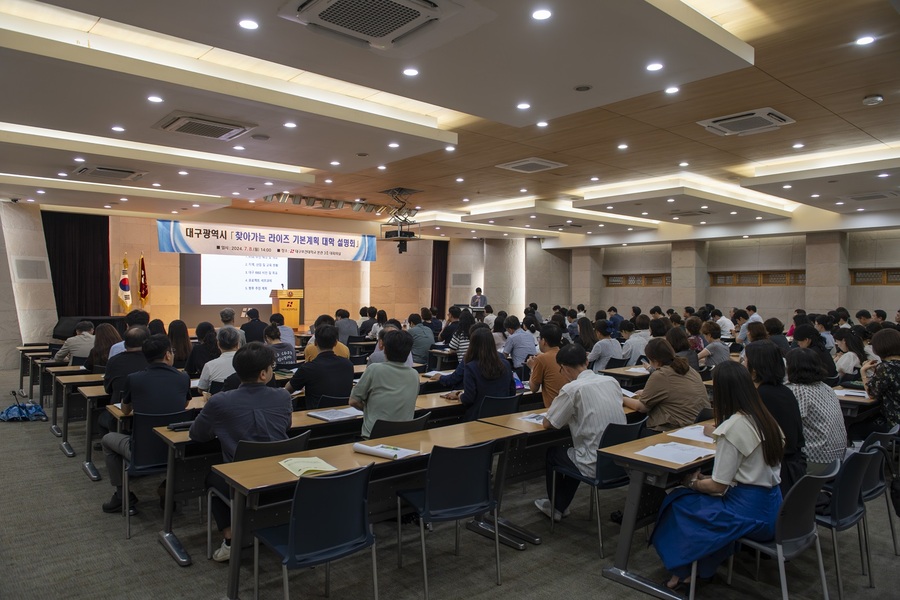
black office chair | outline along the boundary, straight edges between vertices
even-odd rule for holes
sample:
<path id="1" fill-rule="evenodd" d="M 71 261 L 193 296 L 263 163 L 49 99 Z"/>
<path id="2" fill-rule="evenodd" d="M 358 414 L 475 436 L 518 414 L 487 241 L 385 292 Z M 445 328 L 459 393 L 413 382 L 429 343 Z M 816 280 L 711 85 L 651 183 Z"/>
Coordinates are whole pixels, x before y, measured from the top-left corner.
<path id="1" fill-rule="evenodd" d="M 427 421 L 432 413 L 428 412 L 418 417 L 408 421 L 400 421 L 376 420 L 371 429 L 369 439 L 381 438 L 390 436 L 416 432 L 424 430 Z"/>
<path id="2" fill-rule="evenodd" d="M 131 534 L 130 519 L 130 478 L 154 474 L 165 473 L 168 459 L 168 447 L 162 439 L 152 431 L 156 427 L 162 427 L 173 423 L 187 421 L 191 416 L 190 411 L 180 411 L 175 413 L 161 414 L 132 413 L 131 458 L 123 461 L 122 465 L 123 499 L 122 509 L 126 520 L 126 539 L 130 539 Z"/>
<path id="3" fill-rule="evenodd" d="M 605 368 L 609 369 L 623 367 L 627 365 L 627 359 L 619 358 L 609 358 Z"/>
<path id="4" fill-rule="evenodd" d="M 260 529 L 254 533 L 254 598 L 258 598 L 259 582 L 259 542 L 272 549 L 281 557 L 284 598 L 289 598 L 288 570 L 308 568 L 324 563 L 326 575 L 325 596 L 330 595 L 330 562 L 371 547 L 374 598 L 378 599 L 376 544 L 368 514 L 368 489 L 373 464 L 352 471 L 299 478 L 292 501 L 288 524 Z"/>
<path id="5" fill-rule="evenodd" d="M 645 364 L 649 364 L 649 361 L 645 355 L 640 355 L 637 360 L 635 364 L 637 366 L 641 366 Z"/>
<path id="6" fill-rule="evenodd" d="M 72 356 L 71 361 L 71 366 L 80 366 L 84 365 L 87 360 L 88 356 L 80 357 L 76 356 Z"/>
<path id="7" fill-rule="evenodd" d="M 742 538 L 737 543 L 748 546 L 756 551 L 756 580 L 758 580 L 761 553 L 777 559 L 783 600 L 788 600 L 785 563 L 793 559 L 814 544 L 816 548 L 820 577 L 824 598 L 828 599 L 827 586 L 824 564 L 815 517 L 815 508 L 818 495 L 824 484 L 838 473 L 841 461 L 835 461 L 827 473 L 819 476 L 807 475 L 796 482 L 784 499 L 779 511 L 775 526 L 775 536 L 771 541 L 763 542 Z M 734 558 L 733 554 L 728 561 L 727 584 L 731 585 Z M 691 598 L 693 594 L 693 583 L 696 579 L 695 566 L 693 562 Z"/>
<path id="8" fill-rule="evenodd" d="M 361 353 L 359 354 L 351 355 L 350 358 L 352 365 L 363 365 L 367 364 L 368 358 L 371 353 Z"/>
<path id="9" fill-rule="evenodd" d="M 491 469 L 493 457 L 493 440 L 477 445 L 459 448 L 434 447 L 429 457 L 425 489 L 403 490 L 397 492 L 397 536 L 398 566 L 402 568 L 401 529 L 403 501 L 411 506 L 419 518 L 424 590 L 426 600 L 428 595 L 427 561 L 425 547 L 425 523 L 456 521 L 456 555 L 459 555 L 460 528 L 459 520 L 492 511 L 495 524 L 498 520 L 497 505 L 493 497 L 491 482 Z M 495 550 L 497 585 L 501 585 L 499 534 L 495 527 Z"/>
<path id="10" fill-rule="evenodd" d="M 595 473 L 593 478 L 584 476 L 576 469 L 572 469 L 559 465 L 553 467 L 553 471 L 567 477 L 571 477 L 591 486 L 591 506 L 596 506 L 596 513 L 598 524 L 598 539 L 600 547 L 600 557 L 604 557 L 599 497 L 598 491 L 602 489 L 612 489 L 626 486 L 629 482 L 629 478 L 624 468 L 614 463 L 612 459 L 601 453 L 602 448 L 618 445 L 638 439 L 648 417 L 646 417 L 640 421 L 630 424 L 609 424 L 604 431 L 599 443 Z M 555 507 L 556 487 L 556 477 L 554 476 L 551 486 L 551 507 Z M 553 532 L 555 520 L 551 518 L 551 533 Z M 589 513 L 589 520 L 593 518 Z"/>
<path id="11" fill-rule="evenodd" d="M 340 397 L 323 395 L 317 398 L 311 397 L 306 397 L 306 403 L 307 409 L 321 409 L 340 406 L 346 406 L 349 402 L 349 397 Z"/>
<path id="12" fill-rule="evenodd" d="M 834 481 L 831 496 L 828 515 L 817 514 L 815 518 L 817 525 L 831 529 L 834 554 L 836 576 L 838 584 L 839 600 L 843 600 L 843 590 L 837 541 L 837 533 L 856 525 L 859 537 L 860 555 L 864 574 L 867 565 L 871 566 L 865 505 L 862 495 L 862 485 L 866 473 L 873 463 L 878 461 L 880 456 L 879 450 L 873 449 L 868 452 L 858 452 L 850 455 L 843 463 Z M 874 587 L 872 569 L 868 568 L 870 587 Z"/>
<path id="13" fill-rule="evenodd" d="M 712 408 L 702 408 L 695 419 L 695 423 L 700 423 L 714 418 L 714 412 Z"/>
<path id="14" fill-rule="evenodd" d="M 360 354 L 365 352 L 364 346 L 351 345 L 355 342 L 364 342 L 368 339 L 364 336 L 356 336 L 350 335 L 347 341 L 347 345 L 351 352 L 351 356 Z"/>
<path id="15" fill-rule="evenodd" d="M 894 426 L 888 433 L 874 432 L 869 435 L 861 446 L 860 451 L 866 452 L 872 449 L 878 449 L 881 458 L 873 462 L 863 478 L 862 491 L 863 502 L 867 503 L 881 496 L 885 497 L 888 518 L 895 555 L 899 555 L 898 546 L 893 518 L 893 509 L 889 492 L 889 486 L 885 474 L 885 461 L 892 458 L 888 452 L 888 448 L 891 442 L 896 440 L 900 426 Z"/>
<path id="16" fill-rule="evenodd" d="M 478 403 L 478 405 L 474 412 L 474 420 L 490 417 L 499 416 L 518 412 L 518 408 L 520 398 L 517 394 L 512 396 L 502 397 L 484 396 Z"/>
<path id="17" fill-rule="evenodd" d="M 311 431 L 306 431 L 301 434 L 284 440 L 270 441 L 266 442 L 261 441 L 239 440 L 233 458 L 233 462 L 237 462 L 267 457 L 301 452 L 307 449 Z M 223 494 L 217 489 L 210 486 L 207 491 L 207 558 L 211 559 L 213 554 L 212 541 L 212 512 L 210 508 L 215 495 L 230 508 L 232 498 Z"/>
<path id="18" fill-rule="evenodd" d="M 700 373 L 702 381 L 711 381 L 713 376 L 713 371 L 714 367 L 702 366 L 698 372 Z"/>
<path id="19" fill-rule="evenodd" d="M 224 380 L 222 381 L 211 381 L 208 391 L 209 395 L 213 395 L 223 390 L 225 384 Z"/>

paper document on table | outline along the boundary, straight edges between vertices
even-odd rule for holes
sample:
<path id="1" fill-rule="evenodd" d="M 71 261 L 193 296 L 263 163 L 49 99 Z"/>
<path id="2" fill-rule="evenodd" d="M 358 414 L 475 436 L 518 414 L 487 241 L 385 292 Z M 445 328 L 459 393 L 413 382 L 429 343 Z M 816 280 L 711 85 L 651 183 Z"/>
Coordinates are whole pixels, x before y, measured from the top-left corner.
<path id="1" fill-rule="evenodd" d="M 685 427 L 676 431 L 669 432 L 667 435 L 674 437 L 701 442 L 714 443 L 714 439 L 705 435 L 703 425 L 693 425 L 691 426 Z"/>
<path id="2" fill-rule="evenodd" d="M 627 397 L 632 398 L 635 396 L 635 392 L 627 390 L 623 388 L 622 391 L 623 396 Z"/>
<path id="3" fill-rule="evenodd" d="M 715 450 L 697 447 L 676 442 L 669 442 L 648 447 L 635 453 L 639 455 L 681 465 L 715 454 Z"/>
<path id="4" fill-rule="evenodd" d="M 352 407 L 340 409 L 332 409 L 317 411 L 309 411 L 308 416 L 326 421 L 334 421 L 355 418 L 359 417 L 363 415 L 363 411 Z"/>
<path id="5" fill-rule="evenodd" d="M 843 389 L 845 390 L 836 390 L 838 396 L 853 397 L 864 397 L 862 398 L 868 397 L 867 392 L 860 390 L 849 390 Z"/>
<path id="6" fill-rule="evenodd" d="M 631 367 L 626 370 L 626 372 L 632 373 L 643 374 L 645 375 L 650 373 L 649 372 L 646 368 L 642 367 Z"/>
<path id="7" fill-rule="evenodd" d="M 122 403 L 120 402 L 118 403 L 114 403 L 113 406 L 120 410 L 122 409 Z"/>
<path id="8" fill-rule="evenodd" d="M 354 443 L 353 450 L 357 452 L 388 459 L 400 459 L 419 453 L 415 450 L 401 448 L 384 444 L 379 444 L 375 446 L 369 446 L 362 443 Z"/>
<path id="9" fill-rule="evenodd" d="M 191 387 L 193 388 L 197 388 L 200 380 L 199 378 L 197 379 L 191 379 L 190 384 Z"/>
<path id="10" fill-rule="evenodd" d="M 542 425 L 545 417 L 547 413 L 545 412 L 543 413 L 534 413 L 521 417 L 520 416 L 520 420 L 530 422 L 535 424 Z"/>
<path id="11" fill-rule="evenodd" d="M 443 371 L 428 371 L 424 373 L 425 376 L 430 378 L 436 375 L 449 375 L 453 373 L 455 371 L 451 370 L 447 370 Z"/>
<path id="12" fill-rule="evenodd" d="M 292 457 L 280 461 L 278 463 L 295 475 L 299 477 L 307 473 L 326 472 L 337 471 L 336 467 L 332 466 L 321 459 L 317 457 L 310 457 L 306 458 L 296 457 Z"/>

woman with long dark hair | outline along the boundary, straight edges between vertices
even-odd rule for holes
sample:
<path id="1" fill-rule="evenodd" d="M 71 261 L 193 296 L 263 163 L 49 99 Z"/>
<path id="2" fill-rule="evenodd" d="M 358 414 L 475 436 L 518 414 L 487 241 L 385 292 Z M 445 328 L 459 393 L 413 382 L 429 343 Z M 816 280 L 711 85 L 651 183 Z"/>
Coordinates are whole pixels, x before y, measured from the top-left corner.
<path id="1" fill-rule="evenodd" d="M 599 338 L 593 325 L 587 317 L 581 317 L 576 322 L 578 329 L 578 334 L 572 342 L 576 343 L 586 350 L 584 351 L 589 354 L 599 340 Z"/>
<path id="2" fill-rule="evenodd" d="M 388 319 L 386 311 L 382 310 L 378 310 L 375 317 L 376 321 L 372 326 L 367 338 L 377 340 L 378 338 L 378 332 L 382 330 Z"/>
<path id="3" fill-rule="evenodd" d="M 102 323 L 96 327 L 94 334 L 95 338 L 93 347 L 84 365 L 85 370 L 92 372 L 98 367 L 105 368 L 109 357 L 109 353 L 111 346 L 123 340 L 114 326 L 108 323 Z"/>
<path id="4" fill-rule="evenodd" d="M 493 336 L 486 328 L 476 328 L 471 334 L 467 351 L 464 358 L 465 365 L 464 372 L 463 392 L 460 398 L 461 403 L 469 407 L 466 414 L 467 420 L 473 420 L 479 403 L 485 396 L 500 397 L 514 396 L 516 390 L 511 368 L 507 361 L 503 359 L 496 349 Z"/>
<path id="5" fill-rule="evenodd" d="M 863 340 L 858 337 L 852 329 L 844 328 L 837 328 L 833 335 L 835 344 L 839 351 L 835 358 L 835 365 L 838 375 L 848 375 L 852 376 L 858 373 L 861 365 L 866 362 L 869 358 L 866 353 Z"/>
<path id="6" fill-rule="evenodd" d="M 475 319 L 472 313 L 467 310 L 463 310 L 458 321 L 459 325 L 456 332 L 453 334 L 448 347 L 456 352 L 459 361 L 463 360 L 469 345 L 469 330 L 475 323 Z"/>
<path id="7" fill-rule="evenodd" d="M 663 503 L 651 540 L 666 568 L 673 575 L 666 585 L 672 590 L 689 583 L 692 561 L 698 561 L 697 577 L 712 578 L 718 566 L 734 551 L 734 542 L 741 537 L 762 541 L 772 539 L 775 533 L 774 526 L 782 500 L 779 474 L 783 451 L 783 438 L 778 425 L 761 400 L 747 370 L 737 362 L 719 364 L 714 371 L 713 404 L 716 426 L 706 425 L 705 432 L 715 440 L 716 452 L 711 476 L 703 475 L 699 470 L 684 477 L 683 486 L 670 493 Z"/>
<path id="8" fill-rule="evenodd" d="M 204 365 L 209 361 L 220 356 L 220 351 L 218 347 L 215 328 L 210 322 L 202 322 L 197 325 L 195 332 L 198 342 L 193 348 L 189 356 L 184 370 L 193 378 L 199 377 Z"/>
<path id="9" fill-rule="evenodd" d="M 810 325 L 803 325 L 796 328 L 794 335 L 794 340 L 798 347 L 812 350 L 817 358 L 824 371 L 826 377 L 833 378 L 837 378 L 837 371 L 835 363 L 826 345 L 825 339 L 817 329 L 817 328 Z"/>
<path id="10" fill-rule="evenodd" d="M 508 316 L 506 312 L 501 310 L 497 313 L 497 317 L 492 328 L 492 333 L 496 348 L 498 352 L 502 351 L 508 337 L 509 337 L 505 326 L 505 321 Z"/>
<path id="11" fill-rule="evenodd" d="M 174 353 L 174 358 L 173 367 L 180 369 L 184 368 L 190 355 L 193 346 L 189 336 L 188 329 L 185 322 L 181 320 L 174 320 L 170 322 L 168 329 L 168 334 Z"/>

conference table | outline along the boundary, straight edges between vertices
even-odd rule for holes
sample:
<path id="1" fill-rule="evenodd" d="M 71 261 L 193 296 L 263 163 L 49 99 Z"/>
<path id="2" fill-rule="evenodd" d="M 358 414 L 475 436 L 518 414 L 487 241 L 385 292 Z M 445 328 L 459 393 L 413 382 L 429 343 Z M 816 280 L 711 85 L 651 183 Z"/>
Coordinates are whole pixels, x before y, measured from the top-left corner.
<path id="1" fill-rule="evenodd" d="M 24 396 L 24 379 L 29 367 L 28 357 L 32 354 L 38 353 L 45 357 L 50 356 L 49 345 L 45 343 L 33 343 L 15 347 L 20 354 L 19 377 L 18 391 Z"/>
<path id="2" fill-rule="evenodd" d="M 83 374 L 89 372 L 80 366 L 61 364 L 52 361 L 41 364 L 38 385 L 39 402 L 43 406 L 45 397 L 52 395 L 54 381 L 56 376 L 66 375 Z"/>
<path id="3" fill-rule="evenodd" d="M 40 361 L 52 361 L 53 352 L 39 352 L 27 353 L 25 356 L 27 363 L 27 373 L 29 380 L 29 389 L 25 390 L 27 398 L 32 399 L 33 397 L 35 383 L 38 378 L 37 374 L 40 372 Z M 55 364 L 63 365 L 68 363 L 61 361 Z"/>
<path id="4" fill-rule="evenodd" d="M 107 393 L 103 385 L 93 385 L 91 386 L 78 386 L 77 391 L 86 399 L 85 440 L 85 449 L 84 458 L 82 462 L 82 471 L 93 481 L 99 481 L 101 476 L 92 461 L 93 443 L 92 445 L 93 429 L 93 413 L 97 408 L 100 401 L 109 399 L 109 393 Z"/>
<path id="5" fill-rule="evenodd" d="M 61 437 L 60 448 L 63 453 L 70 458 L 75 456 L 75 452 L 68 441 L 70 402 L 70 395 L 73 389 L 82 386 L 100 384 L 103 380 L 103 374 L 83 373 L 85 374 L 65 375 L 56 376 L 54 384 L 53 403 L 51 423 L 51 430 L 55 436 Z M 62 402 L 62 428 L 61 433 L 56 423 L 58 407 Z"/>

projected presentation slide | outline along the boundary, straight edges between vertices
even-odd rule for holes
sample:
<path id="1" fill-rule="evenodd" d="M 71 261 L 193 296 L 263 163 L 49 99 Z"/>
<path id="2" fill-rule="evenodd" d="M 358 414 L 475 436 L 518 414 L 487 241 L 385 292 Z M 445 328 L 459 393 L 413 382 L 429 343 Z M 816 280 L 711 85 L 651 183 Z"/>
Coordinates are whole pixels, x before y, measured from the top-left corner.
<path id="1" fill-rule="evenodd" d="M 250 306 L 270 303 L 269 295 L 271 290 L 286 287 L 288 279 L 288 259 L 252 256 L 209 255 L 204 253 L 201 257 L 201 305 L 219 305 Z"/>

